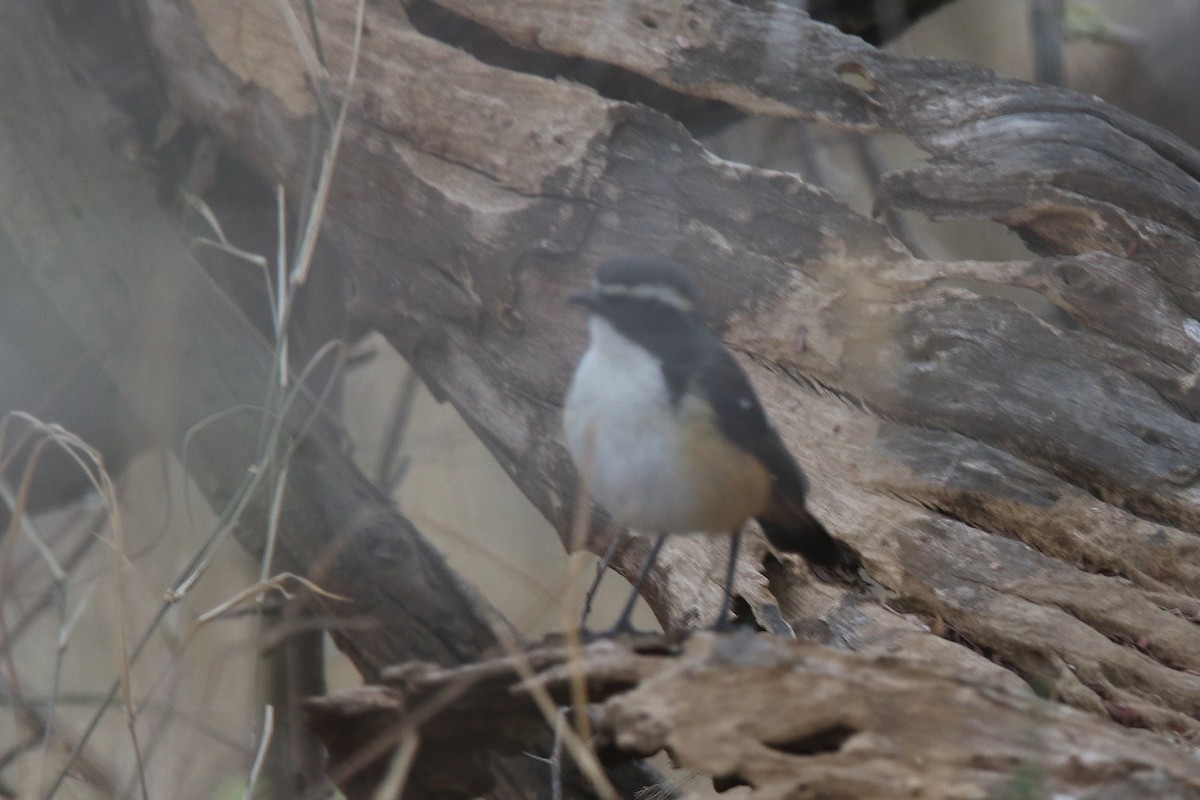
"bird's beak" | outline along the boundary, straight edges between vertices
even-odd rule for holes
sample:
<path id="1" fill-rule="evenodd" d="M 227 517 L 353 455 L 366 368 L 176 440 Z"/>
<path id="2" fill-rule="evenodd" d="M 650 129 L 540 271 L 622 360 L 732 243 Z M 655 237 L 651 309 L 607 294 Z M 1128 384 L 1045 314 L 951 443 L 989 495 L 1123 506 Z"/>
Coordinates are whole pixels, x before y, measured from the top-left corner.
<path id="1" fill-rule="evenodd" d="M 570 294 L 567 299 L 568 303 L 573 304 L 581 305 L 587 308 L 591 308 L 599 298 L 599 294 L 594 287 L 589 287 L 588 289 Z"/>

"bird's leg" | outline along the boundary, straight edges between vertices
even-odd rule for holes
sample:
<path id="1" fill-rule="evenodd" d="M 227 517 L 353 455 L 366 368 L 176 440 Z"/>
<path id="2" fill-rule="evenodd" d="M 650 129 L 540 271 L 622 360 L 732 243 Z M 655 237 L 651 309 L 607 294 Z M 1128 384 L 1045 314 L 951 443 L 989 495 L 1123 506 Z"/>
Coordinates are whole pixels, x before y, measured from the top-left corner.
<path id="1" fill-rule="evenodd" d="M 720 611 L 712 630 L 718 631 L 725 630 L 730 627 L 730 615 L 734 580 L 741 536 L 740 530 L 731 536 L 729 558 L 727 566 L 722 603 Z"/>
<path id="2" fill-rule="evenodd" d="M 633 610 L 640 595 L 640 591 L 667 537 L 667 534 L 660 534 L 657 538 L 648 557 L 634 583 L 632 592 L 617 621 L 611 631 L 612 635 L 632 631 L 631 618 Z"/>
<path id="3" fill-rule="evenodd" d="M 614 534 L 601 560 L 597 563 L 595 576 L 585 595 L 580 621 L 580 628 L 584 629 L 591 610 L 594 599 L 607 569 L 618 547 L 624 539 L 625 533 L 622 529 Z"/>

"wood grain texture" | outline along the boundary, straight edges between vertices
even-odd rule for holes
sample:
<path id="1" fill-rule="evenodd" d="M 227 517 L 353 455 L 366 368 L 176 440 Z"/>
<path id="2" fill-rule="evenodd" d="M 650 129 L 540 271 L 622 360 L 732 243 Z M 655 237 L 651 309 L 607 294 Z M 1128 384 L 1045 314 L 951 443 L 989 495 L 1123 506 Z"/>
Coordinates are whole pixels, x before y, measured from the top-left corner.
<path id="1" fill-rule="evenodd" d="M 26 270 L 70 325 L 79 342 L 118 386 L 129 407 L 168 447 L 181 448 L 192 427 L 217 414 L 222 418 L 192 435 L 185 461 L 215 508 L 224 508 L 243 481 L 253 459 L 261 421 L 256 413 L 228 414 L 229 409 L 260 408 L 271 363 L 270 348 L 188 254 L 188 248 L 134 163 L 114 154 L 97 134 L 125 123 L 104 99 L 71 82 L 63 66 L 55 66 L 53 30 L 39 13 L 13 14 L 6 28 L 2 138 L 4 192 L 0 200 L 0 219 L 21 261 L 7 268 Z M 398 659 L 426 651 L 449 664 L 480 653 L 495 641 L 442 560 L 351 466 L 327 421 L 314 421 L 313 399 L 302 394 L 286 427 L 288 435 L 311 431 L 294 460 L 295 495 L 282 523 L 291 531 L 278 555 L 277 569 L 323 576 L 326 589 L 355 599 L 351 606 L 331 605 L 330 612 L 356 619 L 393 607 L 408 633 L 391 641 L 361 636 L 350 649 L 359 667 L 369 674 Z M 428 590 L 458 609 L 458 631 L 420 621 L 418 597 Z M 237 530 L 250 552 L 262 552 L 267 498 L 263 492 Z M 423 564 L 414 574 L 425 582 L 392 579 L 354 587 L 367 561 L 384 570 Z"/>
<path id="2" fill-rule="evenodd" d="M 583 330 L 561 299 L 603 258 L 632 251 L 658 252 L 690 266 L 711 320 L 745 359 L 775 418 L 813 478 L 813 508 L 860 552 L 894 608 L 912 611 L 1059 699 L 1168 731 L 1197 732 L 1200 696 L 1196 552 L 1198 458 L 1192 325 L 1198 157 L 1173 137 L 1087 97 L 1004 79 L 977 67 L 887 56 L 786 11 L 770 15 L 724 3 L 632 6 L 597 23 L 597 4 L 546 2 L 441 3 L 526 47 L 584 56 L 632 70 L 674 89 L 733 103 L 747 112 L 825 120 L 845 127 L 903 132 L 932 155 L 927 165 L 884 177 L 884 198 L 937 215 L 984 215 L 1006 221 L 1051 258 L 1007 264 L 916 262 L 879 226 L 795 177 L 716 160 L 665 116 L 597 96 L 584 87 L 488 66 L 410 29 L 397 9 L 373 11 L 331 210 L 331 230 L 353 255 L 354 311 L 382 330 L 460 412 L 565 537 L 573 510 L 574 478 L 559 443 L 558 406 Z M 205 34 L 176 3 L 148 0 L 155 36 L 166 58 L 180 103 L 268 173 L 288 180 L 308 126 L 280 111 L 267 85 L 248 92 L 204 46 Z M 773 572 L 750 561 L 742 590 L 760 618 L 783 611 L 797 629 L 831 642 L 867 648 L 898 641 L 914 653 L 943 647 L 906 619 L 812 581 L 791 561 Z M 703 620 L 716 605 L 719 554 L 688 540 L 671 548 L 648 596 L 668 625 Z M 336 75 L 345 65 L 349 3 L 324 7 L 323 42 Z M 1035 292 L 1062 312 L 1045 319 L 1004 293 L 1012 286 Z M 785 22 L 794 45 L 747 61 Z M 842 79 L 848 68 L 871 76 L 866 90 Z M 628 572 L 642 550 L 635 546 L 619 562 Z M 951 647 L 951 658 L 969 663 L 972 650 Z M 254 120 L 273 116 L 269 141 Z M 216 77 L 194 86 L 199 65 Z"/>
<path id="3" fill-rule="evenodd" d="M 146 174 L 121 145 L 130 141 L 129 122 L 92 85 L 71 75 L 69 51 L 44 6 L 21 4 L 0 10 L 0 237 L 5 244 L 1 268 L 33 286 L 22 296 L 56 309 L 66 327 L 54 333 L 77 348 L 90 366 L 116 384 L 122 406 L 140 419 L 158 444 L 174 449 L 211 505 L 220 512 L 241 487 L 253 462 L 263 420 L 260 410 L 272 367 L 272 350 L 196 262 L 175 220 L 161 208 Z M 414 658 L 450 665 L 480 658 L 495 646 L 495 611 L 452 572 L 441 557 L 352 464 L 330 422 L 320 416 L 313 398 L 301 392 L 283 423 L 283 443 L 293 446 L 272 571 L 302 574 L 344 601 L 308 597 L 309 607 L 319 611 L 336 642 L 368 681 L 389 664 Z M 539 796 L 545 768 L 523 755 L 508 761 L 484 758 L 489 796 L 516 798 Z M 259 489 L 233 531 L 247 551 L 261 555 L 267 530 L 268 492 Z M 75 768 L 100 784 L 93 760 L 86 750 Z M 628 772 L 643 784 L 658 773 L 635 767 Z M 147 581 L 168 581 L 170 576 L 145 576 Z M 576 787 L 567 796 L 588 796 Z"/>
<path id="4" fill-rule="evenodd" d="M 1144 732 L 1132 732 L 1083 712 L 965 677 L 942 664 L 857 654 L 745 632 L 735 636 L 695 635 L 684 644 L 599 642 L 586 647 L 573 662 L 564 647 L 542 646 L 516 656 L 453 670 L 413 663 L 386 675 L 384 686 L 360 687 L 309 702 L 308 712 L 337 761 L 361 752 L 383 732 L 410 724 L 422 735 L 414 789 L 420 792 L 451 777 L 466 780 L 479 753 L 519 751 L 544 722 L 529 693 L 535 686 L 568 703 L 572 679 L 578 676 L 595 706 L 595 742 L 609 762 L 668 750 L 678 766 L 712 776 L 720 786 L 749 785 L 749 798 L 978 798 L 1034 796 L 1191 798 L 1200 792 L 1200 768 L 1192 758 Z M 368 787 L 346 782 L 340 786 L 351 800 L 372 797 Z M 518 658 L 534 676 L 522 681 Z"/>
<path id="5" fill-rule="evenodd" d="M 789 173 L 761 170 L 713 158 L 673 120 L 571 83 L 493 67 L 411 29 L 399 7 L 367 8 L 369 28 L 329 213 L 330 234 L 343 242 L 357 286 L 352 311 L 381 330 L 459 411 L 527 494 L 567 538 L 576 482 L 559 440 L 558 405 L 584 337 L 582 321 L 561 302 L 601 260 L 628 252 L 651 251 L 687 264 L 701 289 L 706 317 L 741 355 L 773 416 L 812 478 L 814 511 L 862 555 L 887 604 L 814 581 L 801 565 L 748 548 L 739 589 L 760 621 L 782 614 L 802 636 L 865 652 L 938 659 L 1005 685 L 1016 676 L 1052 698 L 1132 724 L 1190 738 L 1200 733 L 1200 639 L 1197 556 L 1199 440 L 1196 422 L 1197 234 L 1200 230 L 1200 156 L 1169 134 L 1090 97 L 1006 79 L 974 66 L 886 55 L 786 9 L 767 13 L 724 2 L 606 4 L 593 2 L 443 0 L 443 6 L 490 28 L 519 47 L 581 57 L 629 70 L 676 91 L 730 103 L 746 113 L 814 120 L 856 130 L 900 132 L 930 155 L 925 163 L 883 177 L 881 199 L 937 217 L 985 217 L 1010 225 L 1044 258 L 1006 263 L 916 261 L 879 225 Z M 144 0 L 151 31 L 178 104 L 264 172 L 290 185 L 309 130 L 307 118 L 290 116 L 269 83 L 245 83 L 205 42 L 212 35 L 181 0 Z M 670 545 L 647 595 L 667 625 L 703 622 L 717 607 L 721 553 L 698 539 Z M 335 76 L 345 74 L 352 4 L 321 3 L 323 45 Z M 620 570 L 633 571 L 643 548 L 635 544 L 617 558 Z M 1022 291 L 1050 304 L 1051 314 L 1022 301 Z M 273 41 L 247 42 L 269 60 Z"/>

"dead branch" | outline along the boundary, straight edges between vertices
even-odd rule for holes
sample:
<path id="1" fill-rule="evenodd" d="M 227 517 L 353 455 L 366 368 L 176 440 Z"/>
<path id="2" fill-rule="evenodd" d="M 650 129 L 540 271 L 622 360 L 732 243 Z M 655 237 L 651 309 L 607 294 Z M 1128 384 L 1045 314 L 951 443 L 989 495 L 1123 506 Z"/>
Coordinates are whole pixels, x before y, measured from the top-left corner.
<path id="1" fill-rule="evenodd" d="M 147 176 L 129 156 L 129 122 L 98 92 L 70 72 L 68 51 L 45 6 L 30 4 L 6 9 L 0 33 L 0 233 L 5 245 L 3 270 L 23 272 L 35 288 L 22 295 L 32 308 L 59 315 L 70 331 L 56 331 L 118 387 L 122 401 L 159 442 L 178 451 L 198 486 L 216 509 L 224 509 L 246 480 L 263 424 L 262 404 L 271 366 L 271 349 L 193 259 L 178 228 L 158 204 Z M 301 574 L 349 602 L 309 600 L 335 621 L 330 633 L 367 678 L 375 676 L 383 665 L 416 657 L 449 665 L 476 658 L 495 646 L 492 611 L 450 571 L 443 559 L 356 469 L 312 398 L 301 392 L 283 423 L 283 441 L 293 449 L 274 568 Z M 496 767 L 496 796 L 529 796 L 527 787 L 542 785 L 542 769 L 524 757 Z M 269 493 L 261 491 L 249 505 L 235 532 L 250 552 L 262 552 Z"/>
<path id="2" fill-rule="evenodd" d="M 580 664 L 570 664 L 564 648 L 546 645 L 519 656 L 458 668 L 412 663 L 387 675 L 383 686 L 361 687 L 309 702 L 307 713 L 338 764 L 367 750 L 381 733 L 411 725 L 414 717 L 427 717 L 416 729 L 422 739 L 413 791 L 465 792 L 482 752 L 518 752 L 539 735 L 544 723 L 514 662 L 524 658 L 537 673 L 534 682 L 567 704 L 573 670 L 583 673 L 594 704 L 595 747 L 610 763 L 667 751 L 680 767 L 711 775 L 719 786 L 750 785 L 750 797 L 890 799 L 905 797 L 936 799 L 1029 796 L 1192 798 L 1200 791 L 1200 764 L 1156 738 L 1063 706 L 965 677 L 942 665 L 878 656 L 869 657 L 743 631 L 733 635 L 696 634 L 679 646 L 660 640 L 595 642 L 584 650 Z M 373 796 L 364 785 L 346 781 L 340 786 L 350 800 Z"/>
<path id="3" fill-rule="evenodd" d="M 574 478 L 558 442 L 558 402 L 582 337 L 581 322 L 560 304 L 602 258 L 628 251 L 662 252 L 693 267 L 713 322 L 745 357 L 774 415 L 814 479 L 814 508 L 862 554 L 892 608 L 916 613 L 917 621 L 811 581 L 802 567 L 748 553 L 740 591 L 760 621 L 783 615 L 802 635 L 876 654 L 899 648 L 1004 680 L 1002 666 L 1051 697 L 1130 723 L 1193 736 L 1200 728 L 1196 481 L 1199 477 L 1194 327 L 1200 157 L 1172 136 L 1089 97 L 1013 81 L 972 66 L 886 55 L 783 7 L 769 14 L 731 3 L 607 4 L 446 0 L 439 4 L 488 27 L 520 48 L 583 57 L 636 73 L 676 91 L 728 103 L 748 113 L 818 120 L 861 131 L 899 131 L 931 155 L 929 162 L 883 178 L 883 199 L 935 215 L 989 216 L 1010 225 L 1047 258 L 1001 264 L 916 261 L 880 226 L 789 174 L 715 160 L 671 119 L 572 84 L 492 66 L 412 30 L 396 6 L 368 10 L 368 36 L 331 209 L 331 228 L 353 255 L 354 312 L 380 329 L 456 407 L 565 537 L 573 504 Z M 146 0 L 150 28 L 178 103 L 266 173 L 286 182 L 296 173 L 314 106 L 290 42 L 271 16 L 248 5 L 193 14 L 171 0 Z M 703 541 L 674 545 L 648 589 L 651 603 L 671 627 L 707 619 L 716 605 L 716 567 Z M 322 4 L 321 40 L 334 74 L 344 74 L 351 28 L 348 2 Z M 221 15 L 236 13 L 246 37 L 223 37 Z M 1054 313 L 1038 313 L 1021 292 L 1049 301 Z M 641 552 L 631 547 L 617 561 L 628 572 Z"/>

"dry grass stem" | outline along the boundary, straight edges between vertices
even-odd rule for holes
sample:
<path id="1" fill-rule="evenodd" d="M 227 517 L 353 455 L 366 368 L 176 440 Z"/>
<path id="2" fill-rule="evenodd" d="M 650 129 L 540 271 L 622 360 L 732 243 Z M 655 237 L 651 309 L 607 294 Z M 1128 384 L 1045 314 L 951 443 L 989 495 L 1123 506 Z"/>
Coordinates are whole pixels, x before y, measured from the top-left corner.
<path id="1" fill-rule="evenodd" d="M 259 744 L 255 753 L 246 787 L 242 795 L 242 800 L 250 800 L 252 797 L 267 756 L 274 729 L 274 707 L 268 704 L 264 706 L 264 711 L 262 727 Z"/>
<path id="2" fill-rule="evenodd" d="M 374 800 L 391 800 L 395 798 L 400 798 L 409 774 L 421 739 L 415 730 L 407 729 L 396 748 L 395 754 L 391 761 L 388 772 L 376 791 L 374 795 Z"/>
<path id="3" fill-rule="evenodd" d="M 355 25 L 349 69 L 344 90 L 344 96 L 331 135 L 329 144 L 322 156 L 320 175 L 305 229 L 290 280 L 293 286 L 303 285 L 307 277 L 326 205 L 334 167 L 357 74 L 364 23 L 365 0 L 359 0 L 356 11 Z M 307 45 L 307 40 L 292 29 L 292 21 L 298 26 L 298 20 L 283 0 L 277 1 L 287 9 L 285 16 L 289 18 L 289 27 L 298 43 L 302 41 Z"/>
<path id="4" fill-rule="evenodd" d="M 250 598 L 254 597 L 271 590 L 279 591 L 285 597 L 292 597 L 284 588 L 283 584 L 289 580 L 295 581 L 310 591 L 320 596 L 334 601 L 349 602 L 351 599 L 326 591 L 305 577 L 289 573 L 281 573 L 266 580 L 261 581 L 239 592 L 228 600 L 200 615 L 197 619 L 197 625 L 203 625 L 220 616 Z"/>
<path id="5" fill-rule="evenodd" d="M 552 730 L 556 728 L 559 708 L 544 687 L 538 683 L 531 664 L 510 630 L 505 625 L 493 625 L 494 634 L 508 655 L 513 656 L 513 664 L 523 682 L 522 686 L 527 689 L 547 724 Z M 562 728 L 565 747 L 593 788 L 603 800 L 617 800 L 618 795 L 588 743 L 571 727 Z"/>
<path id="6" fill-rule="evenodd" d="M 288 462 L 284 461 L 279 470 L 274 485 L 268 515 L 268 524 L 265 545 L 260 567 L 259 583 L 266 581 L 269 576 L 277 542 L 279 523 L 289 470 Z"/>
<path id="7" fill-rule="evenodd" d="M 53 581 L 57 585 L 66 581 L 68 574 L 34 524 L 24 512 L 24 498 L 15 496 L 6 480 L 0 477 L 0 499 L 10 511 L 10 526 L 18 525 L 25 539 L 32 545 L 45 563 Z M 22 481 L 22 496 L 27 486 L 32 470 L 27 468 L 25 477 Z M 29 460 L 31 466 L 37 462 L 36 455 Z M 2 451 L 2 441 L 0 441 L 0 451 Z"/>
<path id="8" fill-rule="evenodd" d="M 568 661 L 571 677 L 571 700 L 576 731 L 580 741 L 590 742 L 592 738 L 591 720 L 588 714 L 588 697 L 586 677 L 583 671 L 583 656 L 581 636 L 584 582 L 583 577 L 585 554 L 584 546 L 591 521 L 591 504 L 589 500 L 589 471 L 581 468 L 571 535 L 571 550 L 568 561 L 567 598 L 563 605 L 563 626 L 569 657 Z M 587 442 L 588 457 L 584 459 L 584 466 L 590 463 L 590 452 L 593 447 L 593 437 L 589 434 Z"/>
<path id="9" fill-rule="evenodd" d="M 307 37 L 299 20 L 287 0 L 276 0 L 276 5 L 280 12 L 307 72 L 319 105 L 328 118 L 328 99 L 324 87 L 328 84 L 329 75 L 314 46 Z"/>

